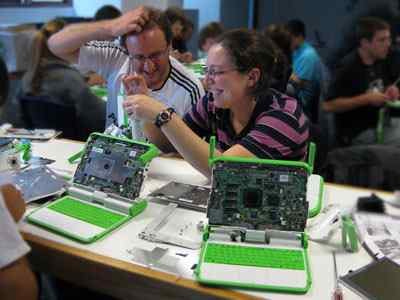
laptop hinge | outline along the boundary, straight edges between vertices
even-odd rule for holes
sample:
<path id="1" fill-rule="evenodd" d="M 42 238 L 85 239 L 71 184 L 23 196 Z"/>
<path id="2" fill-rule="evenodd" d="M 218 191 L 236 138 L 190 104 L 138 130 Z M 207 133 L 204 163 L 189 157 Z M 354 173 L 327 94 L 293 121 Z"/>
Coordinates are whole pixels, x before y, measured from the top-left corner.
<path id="1" fill-rule="evenodd" d="M 129 214 L 132 203 L 127 202 L 126 198 L 119 197 L 117 198 L 100 191 L 93 190 L 89 188 L 82 186 L 74 185 L 68 188 L 68 194 L 71 196 L 79 199 L 85 201 L 102 205 L 107 208 L 124 213 L 125 214 Z"/>

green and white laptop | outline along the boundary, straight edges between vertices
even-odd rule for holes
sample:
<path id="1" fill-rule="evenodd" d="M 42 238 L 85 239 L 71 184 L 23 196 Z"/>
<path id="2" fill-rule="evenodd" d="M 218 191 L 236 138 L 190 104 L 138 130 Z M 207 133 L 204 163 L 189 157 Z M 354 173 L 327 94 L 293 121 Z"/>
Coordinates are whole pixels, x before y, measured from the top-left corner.
<path id="1" fill-rule="evenodd" d="M 307 237 L 304 232 L 308 216 L 307 183 L 311 170 L 310 165 L 304 162 L 280 161 L 247 158 L 227 157 L 215 157 L 211 156 L 210 162 L 212 166 L 212 187 L 207 209 L 207 214 L 209 221 L 208 228 L 204 234 L 202 247 L 198 264 L 195 272 L 198 281 L 205 284 L 217 285 L 293 293 L 304 293 L 308 291 L 312 283 L 307 251 L 308 244 Z"/>
<path id="2" fill-rule="evenodd" d="M 147 205 L 147 200 L 137 198 L 140 193 L 148 164 L 152 158 L 158 155 L 159 151 L 154 145 L 97 133 L 93 133 L 88 139 L 79 164 L 73 178 L 71 186 L 67 188 L 67 195 L 34 211 L 27 217 L 28 221 L 65 236 L 84 243 L 90 243 L 95 241 L 107 234 L 143 211 Z"/>

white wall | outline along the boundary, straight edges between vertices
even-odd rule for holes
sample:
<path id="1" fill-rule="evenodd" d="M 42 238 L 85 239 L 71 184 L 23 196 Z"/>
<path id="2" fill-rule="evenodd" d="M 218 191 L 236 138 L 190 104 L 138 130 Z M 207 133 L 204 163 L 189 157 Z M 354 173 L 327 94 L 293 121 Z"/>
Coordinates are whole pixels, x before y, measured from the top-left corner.
<path id="1" fill-rule="evenodd" d="M 0 24 L 17 24 L 26 23 L 45 22 L 57 16 L 76 16 L 89 17 L 93 16 L 96 10 L 103 5 L 110 4 L 115 6 L 123 11 L 133 8 L 141 4 L 149 5 L 164 9 L 170 6 L 175 6 L 182 7 L 186 9 L 199 9 L 199 28 L 212 21 L 220 20 L 220 0 L 73 0 L 73 7 L 53 8 L 0 8 Z"/>
<path id="2" fill-rule="evenodd" d="M 47 8 L 0 8 L 0 24 L 10 24 L 33 23 L 38 23 L 45 22 L 55 17 L 66 16 L 93 17 L 97 9 L 104 5 L 110 4 L 120 9 L 122 0 L 73 0 L 73 7 L 65 7 L 59 8 L 55 7 Z"/>
<path id="3" fill-rule="evenodd" d="M 72 7 L 62 8 L 0 8 L 0 24 L 10 24 L 33 23 L 38 23 L 45 22 L 55 17 L 60 16 L 75 16 L 75 11 Z"/>
<path id="4" fill-rule="evenodd" d="M 139 5 L 143 5 L 152 6 L 163 10 L 170 6 L 175 6 L 182 7 L 183 3 L 183 0 L 122 0 L 122 2 L 121 6 L 123 11 L 126 11 L 130 9 L 134 8 Z M 196 0 L 200 2 L 202 0 Z"/>
<path id="5" fill-rule="evenodd" d="M 77 16 L 86 17 L 93 17 L 98 8 L 99 8 L 104 5 L 112 5 L 119 9 L 121 9 L 121 4 L 122 0 L 95 0 L 97 1 L 89 0 L 74 0 L 74 9 Z"/>
<path id="6" fill-rule="evenodd" d="M 198 9 L 199 11 L 199 28 L 201 28 L 208 23 L 214 21 L 219 21 L 220 19 L 220 0 L 184 0 L 183 7 L 185 9 Z"/>

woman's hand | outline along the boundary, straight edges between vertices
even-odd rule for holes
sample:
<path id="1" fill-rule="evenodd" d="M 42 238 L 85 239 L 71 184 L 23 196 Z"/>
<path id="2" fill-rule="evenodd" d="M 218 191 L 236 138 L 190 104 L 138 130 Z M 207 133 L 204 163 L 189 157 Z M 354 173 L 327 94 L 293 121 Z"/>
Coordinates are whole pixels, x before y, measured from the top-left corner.
<path id="1" fill-rule="evenodd" d="M 162 110 L 166 109 L 166 106 L 162 103 L 149 96 L 141 94 L 136 95 L 131 95 L 127 97 L 123 103 L 123 107 L 125 111 L 130 118 L 138 119 L 149 122 L 154 122 L 157 116 Z"/>

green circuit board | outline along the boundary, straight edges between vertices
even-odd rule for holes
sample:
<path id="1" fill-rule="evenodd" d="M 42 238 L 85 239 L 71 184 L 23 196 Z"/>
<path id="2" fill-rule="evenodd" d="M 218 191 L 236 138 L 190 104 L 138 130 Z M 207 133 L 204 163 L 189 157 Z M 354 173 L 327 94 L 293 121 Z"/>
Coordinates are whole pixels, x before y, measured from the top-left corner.
<path id="1" fill-rule="evenodd" d="M 140 191 L 144 178 L 145 165 L 139 158 L 149 150 L 149 146 L 131 141 L 103 135 L 92 135 L 88 141 L 83 155 L 74 176 L 73 183 L 89 187 L 94 190 L 117 195 L 130 199 L 134 199 L 139 196 Z"/>
<path id="2" fill-rule="evenodd" d="M 308 203 L 306 199 L 306 189 L 308 174 L 306 170 L 293 166 L 283 166 L 260 163 L 225 161 L 218 161 L 213 164 L 212 185 L 212 191 L 210 197 L 207 213 L 210 225 L 237 226 L 257 230 L 271 229 L 289 231 L 304 231 L 308 214 Z"/>

